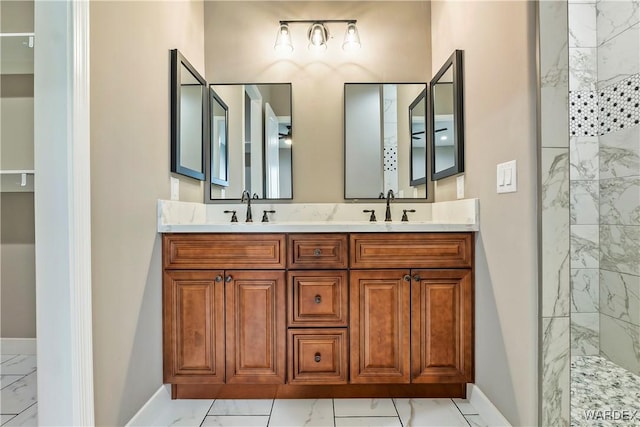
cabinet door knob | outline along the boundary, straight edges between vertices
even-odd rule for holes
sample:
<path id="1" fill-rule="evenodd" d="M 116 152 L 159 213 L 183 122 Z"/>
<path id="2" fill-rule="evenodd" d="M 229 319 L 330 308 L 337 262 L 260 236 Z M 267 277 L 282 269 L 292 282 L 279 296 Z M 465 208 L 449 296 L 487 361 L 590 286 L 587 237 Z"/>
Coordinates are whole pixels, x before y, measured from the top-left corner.
<path id="1" fill-rule="evenodd" d="M 222 277 L 221 275 L 217 275 L 215 278 L 215 282 L 219 283 L 220 282 L 222 281 Z"/>
<path id="2" fill-rule="evenodd" d="M 321 249 L 317 248 L 314 251 L 314 256 L 318 257 L 319 256 L 320 256 L 322 252 Z"/>
<path id="3" fill-rule="evenodd" d="M 404 275 L 403 279 L 408 282 L 411 281 L 411 276 L 407 274 L 408 275 Z"/>
<path id="4" fill-rule="evenodd" d="M 229 283 L 233 280 L 231 276 L 229 274 L 228 276 L 226 276 L 225 280 L 228 284 Z"/>
<path id="5" fill-rule="evenodd" d="M 316 295 L 314 299 L 314 300 L 316 304 L 320 304 L 321 302 L 321 297 L 320 295 Z"/>
<path id="6" fill-rule="evenodd" d="M 314 359 L 316 363 L 319 363 L 321 360 L 321 354 L 319 353 L 315 353 Z"/>
<path id="7" fill-rule="evenodd" d="M 421 279 L 420 275 L 415 275 L 413 278 L 414 281 L 419 282 Z"/>

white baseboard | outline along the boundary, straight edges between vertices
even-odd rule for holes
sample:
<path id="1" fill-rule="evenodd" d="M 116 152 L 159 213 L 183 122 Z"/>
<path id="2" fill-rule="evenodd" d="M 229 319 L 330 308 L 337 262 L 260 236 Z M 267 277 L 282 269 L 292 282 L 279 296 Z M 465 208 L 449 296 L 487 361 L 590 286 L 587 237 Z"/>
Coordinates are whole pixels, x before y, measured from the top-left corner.
<path id="1" fill-rule="evenodd" d="M 161 410 L 171 402 L 171 396 L 170 385 L 162 385 L 151 397 L 138 411 L 124 427 L 145 426 L 152 426 Z"/>
<path id="2" fill-rule="evenodd" d="M 467 399 L 471 405 L 475 408 L 482 419 L 489 426 L 512 426 L 509 422 L 493 404 L 477 385 L 473 384 L 467 384 Z"/>
<path id="3" fill-rule="evenodd" d="M 36 342 L 36 338 L 0 338 L 0 354 L 11 354 L 34 355 L 38 354 L 36 351 L 37 347 Z"/>

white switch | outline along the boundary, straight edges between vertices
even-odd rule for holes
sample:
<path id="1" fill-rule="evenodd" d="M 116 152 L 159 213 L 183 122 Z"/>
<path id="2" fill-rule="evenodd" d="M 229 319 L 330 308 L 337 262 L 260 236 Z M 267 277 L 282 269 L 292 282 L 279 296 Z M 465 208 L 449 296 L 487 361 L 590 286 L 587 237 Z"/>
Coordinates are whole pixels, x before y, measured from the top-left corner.
<path id="1" fill-rule="evenodd" d="M 170 188 L 171 200 L 179 200 L 179 179 L 172 177 L 170 177 Z"/>
<path id="2" fill-rule="evenodd" d="M 513 160 L 508 162 L 502 163 L 497 165 L 497 193 L 508 193 L 517 191 L 517 171 L 516 162 L 517 161 Z"/>
<path id="3" fill-rule="evenodd" d="M 464 175 L 459 175 L 456 179 L 457 199 L 463 199 L 464 197 Z"/>

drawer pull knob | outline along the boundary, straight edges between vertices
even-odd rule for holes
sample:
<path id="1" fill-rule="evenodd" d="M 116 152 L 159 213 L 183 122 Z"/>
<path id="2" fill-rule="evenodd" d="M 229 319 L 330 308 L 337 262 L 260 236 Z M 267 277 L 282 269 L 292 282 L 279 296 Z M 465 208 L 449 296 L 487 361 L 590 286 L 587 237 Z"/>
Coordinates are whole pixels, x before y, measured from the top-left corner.
<path id="1" fill-rule="evenodd" d="M 414 281 L 419 282 L 421 279 L 420 275 L 415 275 L 413 278 Z"/>
<path id="2" fill-rule="evenodd" d="M 314 251 L 314 256 L 318 257 L 319 256 L 320 256 L 322 252 L 321 249 L 317 248 Z"/>
<path id="3" fill-rule="evenodd" d="M 229 274 L 228 276 L 226 276 L 225 280 L 228 284 L 229 283 L 233 280 L 231 276 Z"/>
<path id="4" fill-rule="evenodd" d="M 408 282 L 411 281 L 411 276 L 407 274 L 408 275 L 404 275 L 403 279 Z"/>
<path id="5" fill-rule="evenodd" d="M 314 300 L 316 304 L 320 304 L 321 302 L 321 297 L 320 295 L 316 295 L 314 299 Z"/>
<path id="6" fill-rule="evenodd" d="M 220 283 L 222 281 L 222 277 L 221 275 L 217 275 L 215 278 L 215 282 Z"/>
<path id="7" fill-rule="evenodd" d="M 318 363 L 321 361 L 321 355 L 320 353 L 316 353 L 314 357 L 315 362 Z"/>

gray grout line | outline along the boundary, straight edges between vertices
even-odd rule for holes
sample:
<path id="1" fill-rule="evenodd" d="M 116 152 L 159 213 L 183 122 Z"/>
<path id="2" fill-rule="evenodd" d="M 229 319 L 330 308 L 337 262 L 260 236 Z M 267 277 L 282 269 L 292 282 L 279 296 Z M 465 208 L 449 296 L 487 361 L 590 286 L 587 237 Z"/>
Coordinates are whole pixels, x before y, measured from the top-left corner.
<path id="1" fill-rule="evenodd" d="M 399 412 L 397 408 L 396 403 L 394 398 L 391 398 L 392 403 L 396 412 L 398 419 L 400 423 L 401 427 L 404 427 L 404 424 L 401 417 L 400 418 Z"/>
<path id="2" fill-rule="evenodd" d="M 335 406 L 335 399 L 333 398 L 331 398 L 332 402 L 332 407 L 333 423 L 333 427 L 336 427 L 336 423 Z"/>
<path id="3" fill-rule="evenodd" d="M 267 427 L 269 427 L 270 421 L 271 423 L 271 418 L 273 410 L 275 403 L 276 398 L 273 398 L 272 401 L 272 403 L 270 411 L 267 422 Z"/>

